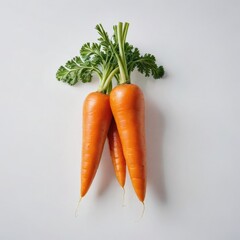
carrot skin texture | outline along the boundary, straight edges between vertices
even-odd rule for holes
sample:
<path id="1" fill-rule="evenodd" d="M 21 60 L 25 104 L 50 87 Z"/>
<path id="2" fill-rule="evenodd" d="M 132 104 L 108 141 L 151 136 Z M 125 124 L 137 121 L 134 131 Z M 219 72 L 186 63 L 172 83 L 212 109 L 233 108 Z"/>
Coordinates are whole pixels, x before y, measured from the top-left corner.
<path id="1" fill-rule="evenodd" d="M 121 142 L 117 128 L 114 118 L 112 118 L 112 120 L 108 133 L 108 140 L 111 158 L 112 158 L 112 162 L 113 164 L 116 177 L 121 187 L 123 188 L 125 184 L 126 174 L 126 162 L 124 156 Z"/>
<path id="2" fill-rule="evenodd" d="M 83 119 L 82 150 L 81 175 L 81 189 L 80 193 L 81 197 L 85 196 L 94 178 L 99 165 L 104 145 L 111 122 L 112 118 L 111 108 L 110 107 L 109 96 L 99 92 L 94 92 L 89 94 L 86 98 L 84 102 L 83 109 Z"/>
<path id="3" fill-rule="evenodd" d="M 144 98 L 143 94 L 141 90 L 137 85 L 131 84 L 122 84 L 117 86 L 111 91 L 110 96 L 110 103 L 113 115 L 116 122 L 117 127 L 121 141 L 124 155 L 130 176 L 132 184 L 137 196 L 142 203 L 145 199 L 146 189 L 146 154 L 145 131 L 145 109 Z"/>

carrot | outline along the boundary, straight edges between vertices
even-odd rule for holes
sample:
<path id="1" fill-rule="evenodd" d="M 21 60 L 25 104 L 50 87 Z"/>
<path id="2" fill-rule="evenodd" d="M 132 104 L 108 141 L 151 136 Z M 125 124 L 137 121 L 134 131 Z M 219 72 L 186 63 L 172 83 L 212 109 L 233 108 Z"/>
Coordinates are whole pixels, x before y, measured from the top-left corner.
<path id="1" fill-rule="evenodd" d="M 110 153 L 112 160 L 116 177 L 121 187 L 124 188 L 126 175 L 126 162 L 123 153 L 122 145 L 121 142 L 114 118 L 113 117 L 108 133 L 108 138 Z"/>
<path id="2" fill-rule="evenodd" d="M 84 102 L 83 109 L 83 120 L 82 151 L 81 176 L 81 197 L 85 196 L 93 180 L 99 165 L 104 145 L 107 135 L 109 127 L 111 123 L 112 117 L 109 100 L 109 96 L 105 94 L 98 92 L 94 92 L 89 94 L 86 98 Z"/>
<path id="3" fill-rule="evenodd" d="M 110 103 L 113 115 L 116 122 L 117 127 L 121 141 L 124 155 L 130 176 L 132 184 L 137 195 L 140 201 L 143 202 L 145 198 L 146 188 L 146 155 L 145 134 L 144 105 L 144 100 L 143 93 L 137 85 L 131 84 L 122 84 L 117 86 L 111 91 L 110 96 Z"/>
<path id="4" fill-rule="evenodd" d="M 127 33 L 129 27 L 129 23 L 125 23 L 119 22 L 118 25 L 113 26 L 114 34 L 114 43 L 110 40 L 107 34 L 101 24 L 97 29 L 101 38 L 99 38 L 101 44 L 108 45 L 110 50 L 114 55 L 119 67 L 119 73 L 114 74 L 118 84 L 110 93 L 110 103 L 112 111 L 117 127 L 121 141 L 124 155 L 132 183 L 137 196 L 141 202 L 144 202 L 146 191 L 146 147 L 145 140 L 144 99 L 143 94 L 139 87 L 131 83 L 130 74 L 134 69 L 136 69 L 147 77 L 152 75 L 155 80 L 162 77 L 164 73 L 164 67 L 156 65 L 156 58 L 151 54 L 145 54 L 141 56 L 139 50 L 126 42 Z"/>
<path id="5" fill-rule="evenodd" d="M 109 52 L 105 45 L 100 43 L 85 43 L 80 50 L 80 54 L 68 61 L 58 69 L 56 76 L 58 80 L 68 83 L 70 85 L 76 85 L 78 82 L 85 83 L 91 82 L 94 75 L 98 77 L 99 81 L 98 92 L 91 93 L 85 98 L 83 109 L 82 154 L 81 173 L 81 177 L 80 197 L 85 196 L 90 187 L 98 168 L 104 145 L 112 118 L 109 100 L 109 95 L 106 95 L 111 87 L 112 79 L 119 70 L 117 62 L 114 59 L 114 54 Z"/>
<path id="6" fill-rule="evenodd" d="M 81 177 L 81 198 L 86 194 L 95 176 L 100 160 L 105 140 L 108 133 L 111 154 L 113 158 L 117 178 L 121 186 L 124 186 L 126 173 L 124 162 L 122 161 L 125 157 L 126 163 L 134 189 L 140 201 L 144 202 L 146 190 L 146 156 L 144 114 L 144 98 L 140 88 L 131 83 L 130 73 L 136 69 L 147 77 L 151 76 L 155 79 L 161 78 L 164 74 L 164 68 L 157 65 L 155 56 L 151 54 L 147 54 L 141 55 L 139 49 L 134 47 L 126 41 L 129 24 L 120 22 L 113 26 L 114 35 L 110 38 L 100 23 L 95 27 L 100 36 L 97 43 L 85 43 L 80 50 L 81 54 L 66 62 L 65 66 L 60 66 L 56 74 L 57 79 L 71 85 L 75 85 L 79 82 L 86 83 L 91 81 L 94 73 L 100 79 L 98 91 L 88 95 L 84 103 L 83 118 L 83 141 L 82 154 Z M 108 130 L 112 120 L 112 112 L 116 121 L 117 131 L 112 124 L 110 131 Z M 117 79 L 117 86 L 111 91 L 113 78 Z M 122 144 L 123 156 L 120 153 L 120 145 L 115 147 L 118 142 Z M 120 141 L 111 142 L 111 138 L 116 141 L 118 130 Z M 117 157 L 121 155 L 121 168 L 120 161 Z M 104 94 L 110 93 L 110 101 L 108 96 Z"/>

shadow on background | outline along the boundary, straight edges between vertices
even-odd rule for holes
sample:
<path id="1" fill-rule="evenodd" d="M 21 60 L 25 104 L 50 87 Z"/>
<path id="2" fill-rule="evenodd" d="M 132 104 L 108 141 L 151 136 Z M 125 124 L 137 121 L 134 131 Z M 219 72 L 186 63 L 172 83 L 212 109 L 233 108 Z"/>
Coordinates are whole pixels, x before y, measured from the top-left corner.
<path id="1" fill-rule="evenodd" d="M 167 203 L 167 198 L 164 179 L 164 162 L 162 157 L 162 153 L 163 139 L 165 123 L 164 122 L 164 118 L 159 108 L 156 103 L 152 102 L 146 98 L 145 100 L 146 116 L 146 133 L 147 155 L 147 181 L 148 185 L 151 185 L 159 201 L 163 203 Z"/>

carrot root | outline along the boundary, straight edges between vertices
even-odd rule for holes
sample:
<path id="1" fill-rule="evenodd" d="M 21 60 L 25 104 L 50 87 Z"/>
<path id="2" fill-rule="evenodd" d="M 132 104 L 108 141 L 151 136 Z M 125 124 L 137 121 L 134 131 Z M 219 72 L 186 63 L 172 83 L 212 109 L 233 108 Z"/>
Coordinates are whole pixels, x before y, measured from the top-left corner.
<path id="1" fill-rule="evenodd" d="M 79 215 L 79 209 L 82 198 L 83 197 L 80 197 L 76 208 L 75 211 L 75 217 L 77 218 Z"/>
<path id="2" fill-rule="evenodd" d="M 110 96 L 110 103 L 112 111 L 116 124 L 121 142 L 124 156 L 132 184 L 137 196 L 142 203 L 145 199 L 146 187 L 146 154 L 145 131 L 145 109 L 144 98 L 143 94 L 141 90 L 137 85 L 131 84 L 122 84 L 117 86 L 111 91 Z"/>
<path id="3" fill-rule="evenodd" d="M 83 198 L 88 191 L 94 178 L 99 165 L 104 145 L 110 125 L 112 119 L 112 115 L 109 100 L 109 96 L 98 92 L 94 92 L 89 94 L 86 98 L 84 102 L 83 111 L 83 117 L 82 152 L 81 175 L 81 185 L 80 196 Z"/>
<path id="4" fill-rule="evenodd" d="M 124 188 L 126 176 L 126 162 L 124 156 L 121 142 L 116 124 L 114 118 L 112 118 L 112 120 L 108 133 L 108 138 L 110 153 L 112 160 L 116 177 L 118 182 L 122 188 Z"/>
<path id="5" fill-rule="evenodd" d="M 146 203 L 142 202 L 142 211 L 140 216 L 138 220 L 136 221 L 138 222 L 142 219 L 145 212 L 145 204 Z"/>
<path id="6" fill-rule="evenodd" d="M 123 191 L 122 202 L 122 207 L 126 207 L 125 200 L 125 189 L 126 188 L 122 187 Z"/>

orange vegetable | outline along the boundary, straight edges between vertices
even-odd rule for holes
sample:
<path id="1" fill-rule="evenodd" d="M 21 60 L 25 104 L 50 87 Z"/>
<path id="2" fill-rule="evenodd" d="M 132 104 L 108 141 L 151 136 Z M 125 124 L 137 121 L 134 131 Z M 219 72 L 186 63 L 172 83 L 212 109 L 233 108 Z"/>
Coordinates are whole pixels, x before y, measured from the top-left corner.
<path id="1" fill-rule="evenodd" d="M 113 164 L 116 177 L 121 187 L 123 188 L 125 184 L 126 172 L 126 165 L 125 158 L 124 158 L 122 146 L 118 131 L 116 125 L 114 118 L 113 117 L 108 133 L 108 139 L 111 157 L 112 158 L 112 162 Z"/>
<path id="2" fill-rule="evenodd" d="M 80 194 L 82 198 L 87 192 L 93 180 L 99 165 L 104 145 L 112 119 L 112 115 L 110 106 L 109 97 L 108 95 L 98 92 L 94 92 L 89 94 L 86 98 L 84 102 L 83 109 L 83 123 L 82 148 L 82 152 L 81 175 L 81 192 Z"/>
<path id="3" fill-rule="evenodd" d="M 133 84 L 122 84 L 117 86 L 111 91 L 110 96 L 110 103 L 113 115 L 116 122 L 117 127 L 121 141 L 124 155 L 130 176 L 132 184 L 137 195 L 140 201 L 143 202 L 145 198 L 146 188 L 146 155 L 145 132 L 145 121 L 144 116 L 145 114 L 144 97 L 142 92 L 138 86 Z"/>

